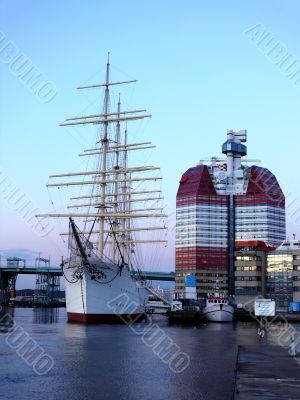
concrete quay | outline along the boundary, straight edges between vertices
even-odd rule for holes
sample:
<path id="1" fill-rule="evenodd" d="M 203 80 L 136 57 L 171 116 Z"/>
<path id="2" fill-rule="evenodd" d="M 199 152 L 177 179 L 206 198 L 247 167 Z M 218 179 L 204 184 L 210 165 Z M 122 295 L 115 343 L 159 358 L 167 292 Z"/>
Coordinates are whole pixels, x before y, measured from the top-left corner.
<path id="1" fill-rule="evenodd" d="M 267 400 L 299 400 L 300 396 L 300 358 L 294 358 L 290 356 L 288 350 L 278 346 L 264 345 L 259 346 L 239 346 L 237 360 L 234 400 L 252 400 L 256 399 Z"/>

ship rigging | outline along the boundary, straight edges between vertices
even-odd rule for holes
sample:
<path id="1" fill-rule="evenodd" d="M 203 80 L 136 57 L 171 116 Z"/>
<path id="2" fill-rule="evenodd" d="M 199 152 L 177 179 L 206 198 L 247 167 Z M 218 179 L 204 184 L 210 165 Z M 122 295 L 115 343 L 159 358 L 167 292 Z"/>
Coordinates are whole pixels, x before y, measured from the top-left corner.
<path id="1" fill-rule="evenodd" d="M 141 237 L 142 232 L 160 232 L 166 229 L 165 222 L 167 215 L 163 212 L 161 188 L 148 189 L 143 186 L 148 183 L 159 183 L 162 179 L 159 173 L 160 168 L 152 165 L 131 165 L 129 154 L 155 148 L 151 142 L 145 141 L 129 143 L 128 124 L 152 117 L 145 109 L 125 110 L 121 109 L 121 99 L 118 95 L 117 110 L 110 110 L 110 87 L 134 83 L 137 80 L 110 82 L 110 62 L 108 57 L 106 68 L 105 83 L 78 87 L 85 90 L 104 88 L 103 109 L 101 113 L 68 118 L 59 125 L 65 127 L 91 126 L 95 125 L 98 131 L 96 143 L 90 148 L 83 151 L 78 156 L 93 160 L 93 167 L 83 171 L 65 173 L 51 175 L 47 187 L 67 188 L 71 190 L 80 189 L 79 195 L 72 194 L 66 211 L 37 215 L 44 218 L 69 218 L 69 232 L 61 232 L 62 237 L 69 235 L 70 260 L 62 263 L 66 284 L 67 310 L 69 319 L 84 322 L 115 322 L 115 317 L 144 313 L 147 295 L 147 285 L 141 283 L 142 278 L 135 273 L 139 270 L 138 264 L 131 262 L 137 248 L 144 244 L 166 244 L 166 240 L 155 237 L 149 238 Z M 125 293 L 137 305 L 136 310 L 127 313 L 118 297 Z M 115 302 L 113 315 L 108 306 Z M 137 221 L 144 221 L 141 225 Z"/>

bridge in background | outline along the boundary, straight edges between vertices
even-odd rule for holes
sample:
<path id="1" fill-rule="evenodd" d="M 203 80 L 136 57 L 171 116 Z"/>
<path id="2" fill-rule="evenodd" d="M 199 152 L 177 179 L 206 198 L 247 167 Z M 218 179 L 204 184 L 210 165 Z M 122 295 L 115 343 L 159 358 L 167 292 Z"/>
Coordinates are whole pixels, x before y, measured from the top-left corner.
<path id="1" fill-rule="evenodd" d="M 62 276 L 62 272 L 61 268 L 53 267 L 31 267 L 28 266 L 24 267 L 0 267 L 0 281 L 1 279 L 1 275 L 30 275 L 47 274 L 57 276 Z M 141 275 L 147 280 L 164 281 L 175 281 L 175 272 L 159 272 L 141 271 Z"/>
<path id="2" fill-rule="evenodd" d="M 15 265 L 11 264 L 4 267 L 0 267 L 0 304 L 7 304 L 10 298 L 14 298 L 16 293 L 16 281 L 18 275 L 35 275 L 36 277 L 37 292 L 41 294 L 37 296 L 40 300 L 41 304 L 49 301 L 49 299 L 54 298 L 58 292 L 60 287 L 60 276 L 62 276 L 62 271 L 60 267 L 51 267 L 47 265 L 33 266 L 20 265 L 20 262 L 16 262 Z M 145 279 L 151 281 L 175 281 L 175 272 L 163 272 L 143 271 L 139 274 Z"/>

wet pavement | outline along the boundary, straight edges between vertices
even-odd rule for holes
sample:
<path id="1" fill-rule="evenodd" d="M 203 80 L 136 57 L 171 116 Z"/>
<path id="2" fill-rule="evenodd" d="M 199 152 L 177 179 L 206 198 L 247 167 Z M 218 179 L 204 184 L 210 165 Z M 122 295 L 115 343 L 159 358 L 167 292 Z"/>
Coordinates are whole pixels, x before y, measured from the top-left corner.
<path id="1" fill-rule="evenodd" d="M 240 346 L 238 354 L 235 400 L 246 400 L 259 399 L 263 400 L 276 399 L 280 400 L 284 399 L 295 400 L 299 400 L 300 396 L 300 359 L 295 359 L 290 356 L 286 348 L 270 346 L 268 345 L 258 349 L 256 346 Z"/>

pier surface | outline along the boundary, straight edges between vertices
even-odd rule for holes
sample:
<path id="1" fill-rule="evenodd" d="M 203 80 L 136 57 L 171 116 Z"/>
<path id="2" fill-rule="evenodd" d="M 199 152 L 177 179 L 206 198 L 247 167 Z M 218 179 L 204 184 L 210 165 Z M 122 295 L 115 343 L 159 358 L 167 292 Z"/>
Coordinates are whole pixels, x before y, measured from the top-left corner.
<path id="1" fill-rule="evenodd" d="M 280 399 L 299 400 L 300 396 L 300 359 L 296 360 L 288 354 L 288 350 L 278 346 L 273 346 L 267 345 L 265 346 L 239 346 L 236 373 L 236 377 L 235 400 L 249 400 L 256 399 L 267 400 Z"/>

